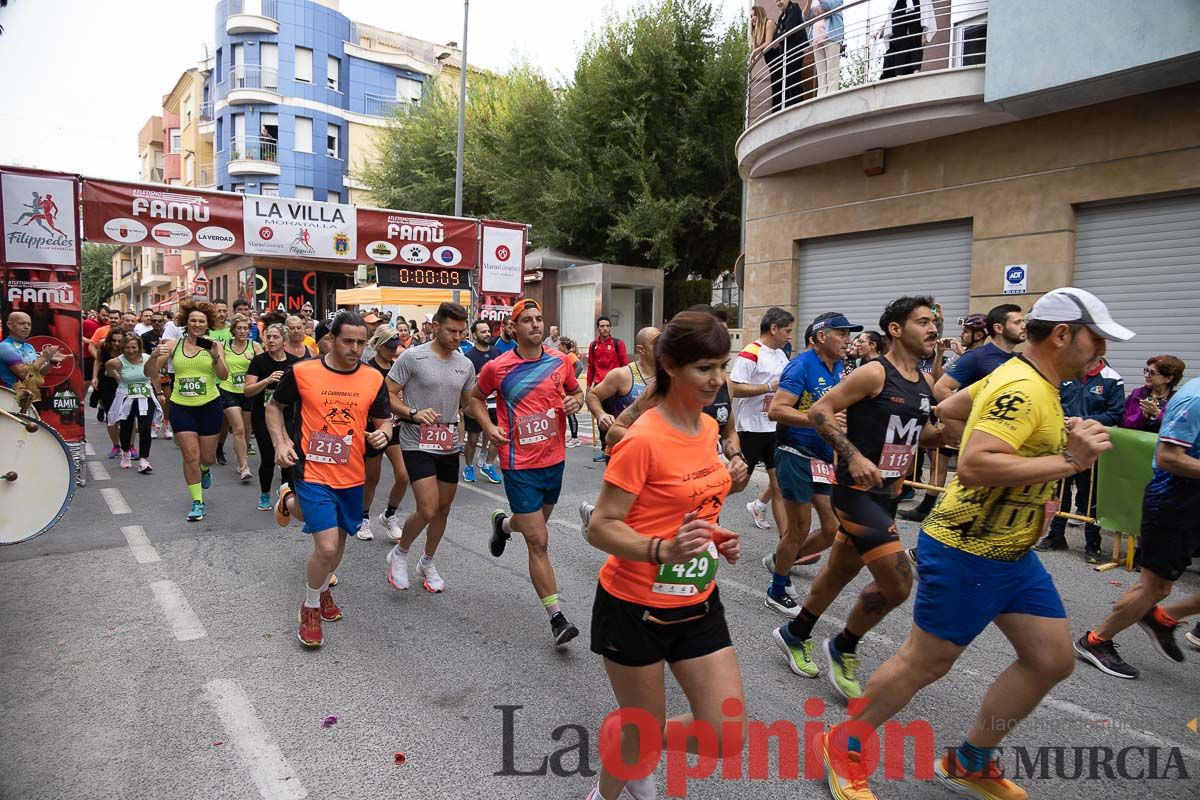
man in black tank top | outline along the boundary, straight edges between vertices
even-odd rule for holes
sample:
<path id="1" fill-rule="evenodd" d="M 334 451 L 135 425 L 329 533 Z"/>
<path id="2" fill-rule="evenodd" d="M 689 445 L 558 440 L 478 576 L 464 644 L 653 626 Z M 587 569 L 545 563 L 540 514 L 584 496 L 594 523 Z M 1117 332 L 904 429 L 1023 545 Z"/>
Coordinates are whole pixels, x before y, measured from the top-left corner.
<path id="1" fill-rule="evenodd" d="M 913 571 L 899 539 L 895 517 L 906 473 L 910 472 L 918 447 L 938 446 L 941 431 L 929 423 L 933 383 L 917 364 L 933 352 L 937 337 L 931 297 L 902 297 L 887 306 L 879 323 L 891 342 L 887 355 L 857 369 L 814 404 L 807 415 L 820 434 L 837 452 L 836 480 L 831 501 L 840 526 L 829 557 L 813 582 L 798 616 L 773 637 L 787 657 L 792 672 L 814 678 L 820 671 L 813 659 L 812 630 L 819 617 L 865 565 L 874 579 L 862 590 L 842 632 L 822 643 L 830 682 L 849 700 L 862 695 L 857 679 L 857 641 L 910 596 Z M 845 431 L 837 423 L 836 414 L 846 411 Z"/>

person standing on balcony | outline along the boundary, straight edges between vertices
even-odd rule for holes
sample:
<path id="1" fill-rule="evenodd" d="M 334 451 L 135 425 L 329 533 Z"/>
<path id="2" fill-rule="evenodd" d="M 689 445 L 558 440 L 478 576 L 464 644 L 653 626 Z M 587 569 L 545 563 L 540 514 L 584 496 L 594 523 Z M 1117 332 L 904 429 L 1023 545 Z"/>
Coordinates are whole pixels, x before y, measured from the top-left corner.
<path id="1" fill-rule="evenodd" d="M 776 0 L 776 5 L 780 10 L 770 47 L 766 49 L 764 55 L 770 71 L 772 94 L 772 112 L 800 101 L 804 80 L 803 60 L 808 47 L 808 36 L 803 27 L 804 17 L 801 7 L 790 0 Z"/>
<path id="2" fill-rule="evenodd" d="M 920 69 L 923 58 L 922 34 L 925 42 L 931 41 L 938 29 L 931 0 L 896 0 L 891 13 L 875 37 L 886 45 L 886 50 L 880 80 L 914 73 Z"/>
<path id="3" fill-rule="evenodd" d="M 752 122 L 765 113 L 769 113 L 764 102 L 773 83 L 768 77 L 768 65 L 764 57 L 764 53 L 774 38 L 775 30 L 775 22 L 769 19 L 762 6 L 754 5 L 751 9 L 751 49 L 748 72 L 749 92 L 748 115 L 747 123 Z M 756 69 L 755 66 L 761 57 L 764 64 Z"/>
<path id="4" fill-rule="evenodd" d="M 844 0 L 805 0 L 804 18 L 806 22 L 818 20 L 811 25 L 810 33 L 813 43 L 813 54 L 817 85 L 817 95 L 821 96 L 838 90 L 840 83 L 840 55 L 844 33 L 843 15 L 841 9 Z M 817 19 L 830 12 L 834 12 L 821 19 Z"/>

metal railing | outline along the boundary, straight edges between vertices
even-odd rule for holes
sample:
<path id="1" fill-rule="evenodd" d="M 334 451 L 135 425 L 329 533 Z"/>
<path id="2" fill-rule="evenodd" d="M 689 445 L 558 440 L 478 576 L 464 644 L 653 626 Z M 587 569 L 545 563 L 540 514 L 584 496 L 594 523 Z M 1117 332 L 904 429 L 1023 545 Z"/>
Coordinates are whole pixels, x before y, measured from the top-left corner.
<path id="1" fill-rule="evenodd" d="M 243 160 L 248 160 L 278 163 L 278 140 L 269 137 L 255 136 L 236 136 L 231 139 L 230 156 L 230 161 Z"/>
<path id="2" fill-rule="evenodd" d="M 215 186 L 216 182 L 216 173 L 215 164 L 201 164 L 197 176 L 197 186 L 202 187 L 208 187 Z"/>
<path id="3" fill-rule="evenodd" d="M 364 113 L 370 116 L 385 117 L 391 117 L 407 111 L 411 103 L 410 99 L 393 96 L 386 96 L 369 93 L 364 93 Z"/>
<path id="4" fill-rule="evenodd" d="M 251 14 L 278 20 L 277 7 L 277 0 L 229 0 L 227 15 L 244 14 Z"/>
<path id="5" fill-rule="evenodd" d="M 242 89 L 257 89 L 278 92 L 278 69 L 274 67 L 265 67 L 257 65 L 235 64 L 230 69 L 230 73 L 223 85 L 225 92 Z"/>
<path id="6" fill-rule="evenodd" d="M 747 76 L 745 119 L 746 128 L 779 111 L 833 92 L 916 73 L 981 65 L 986 60 L 986 16 L 989 0 L 923 0 L 918 10 L 908 9 L 896 14 L 894 4 L 889 2 L 885 12 L 877 5 L 873 14 L 868 0 L 848 0 L 841 7 L 816 11 L 819 0 L 812 0 L 810 19 L 755 48 L 753 30 Z M 779 15 L 766 15 L 765 31 L 773 31 Z"/>
<path id="7" fill-rule="evenodd" d="M 199 117 L 202 122 L 211 121 L 213 120 L 213 105 L 211 101 L 206 101 L 201 104 Z"/>

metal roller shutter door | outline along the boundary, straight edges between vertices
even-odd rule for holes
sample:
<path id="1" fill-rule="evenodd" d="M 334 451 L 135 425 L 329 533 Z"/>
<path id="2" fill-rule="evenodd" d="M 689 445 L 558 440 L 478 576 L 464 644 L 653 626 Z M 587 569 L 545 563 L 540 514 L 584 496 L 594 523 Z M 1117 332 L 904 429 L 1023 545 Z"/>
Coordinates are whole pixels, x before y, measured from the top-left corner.
<path id="1" fill-rule="evenodd" d="M 1200 371 L 1200 194 L 1077 208 L 1074 285 L 1099 295 L 1117 321 L 1135 331 L 1136 336 L 1127 343 L 1108 343 L 1108 360 L 1127 382 L 1127 392 L 1143 383 L 1142 371 L 1147 357 L 1160 354 L 1175 354 L 1187 364 L 1186 378 L 1195 377 Z"/>
<path id="2" fill-rule="evenodd" d="M 843 311 L 852 322 L 864 325 L 867 330 L 878 330 L 878 321 L 886 305 L 902 295 L 931 294 L 942 304 L 946 322 L 945 336 L 957 336 L 960 330 L 956 321 L 968 311 L 972 236 L 970 220 L 891 229 L 801 241 L 800 258 L 797 338 L 818 314 L 829 311 Z"/>

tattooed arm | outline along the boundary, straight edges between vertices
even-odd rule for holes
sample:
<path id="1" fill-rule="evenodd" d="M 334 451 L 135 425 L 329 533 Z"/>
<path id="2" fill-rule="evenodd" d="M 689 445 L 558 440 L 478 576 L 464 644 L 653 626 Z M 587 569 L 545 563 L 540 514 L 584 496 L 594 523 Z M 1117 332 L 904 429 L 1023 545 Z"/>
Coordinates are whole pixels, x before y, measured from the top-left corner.
<path id="1" fill-rule="evenodd" d="M 652 381 L 648 381 L 647 387 L 639 397 L 616 418 L 607 430 L 605 437 L 606 446 L 610 449 L 626 435 L 630 426 L 644 413 L 657 406 L 660 402 L 654 390 Z"/>
<path id="2" fill-rule="evenodd" d="M 848 407 L 866 398 L 876 396 L 882 391 L 885 380 L 885 372 L 883 366 L 877 362 L 871 362 L 857 369 L 814 404 L 808 413 L 808 417 L 817 431 L 833 448 L 842 462 L 846 463 L 856 486 L 869 488 L 881 486 L 883 482 L 877 466 L 864 457 L 848 438 L 838 423 L 837 415 Z"/>

